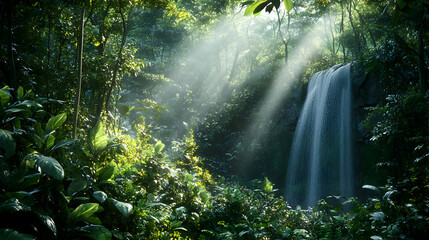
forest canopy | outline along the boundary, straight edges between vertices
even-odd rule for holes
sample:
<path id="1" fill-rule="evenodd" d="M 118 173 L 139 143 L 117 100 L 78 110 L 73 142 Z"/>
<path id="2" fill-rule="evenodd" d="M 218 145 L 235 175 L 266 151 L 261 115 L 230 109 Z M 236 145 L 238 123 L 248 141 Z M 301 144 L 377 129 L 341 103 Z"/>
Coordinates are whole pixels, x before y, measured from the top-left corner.
<path id="1" fill-rule="evenodd" d="M 429 112 L 428 69 L 429 57 L 429 2 L 425 0 L 265 0 L 250 1 L 228 0 L 211 1 L 207 0 L 1 0 L 0 5 L 0 214 L 0 239 L 352 239 L 427 239 L 429 234 Z M 355 78 L 367 83 L 356 94 L 371 100 L 353 105 L 360 121 L 354 122 L 358 161 L 356 165 L 356 196 L 326 196 L 313 206 L 290 205 L 285 182 L 292 142 L 311 76 L 335 65 L 352 63 Z"/>

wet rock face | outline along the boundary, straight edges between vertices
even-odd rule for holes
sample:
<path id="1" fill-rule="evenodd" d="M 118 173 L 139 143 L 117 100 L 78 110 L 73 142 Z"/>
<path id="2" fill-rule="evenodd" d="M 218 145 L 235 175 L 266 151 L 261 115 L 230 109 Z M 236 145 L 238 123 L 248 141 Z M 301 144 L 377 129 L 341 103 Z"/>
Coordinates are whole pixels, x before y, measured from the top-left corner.
<path id="1" fill-rule="evenodd" d="M 368 107 L 374 106 L 383 99 L 383 92 L 379 86 L 379 82 L 377 78 L 374 74 L 370 73 L 366 73 L 365 69 L 357 63 L 353 63 L 351 69 L 351 79 L 352 83 L 353 99 L 354 111 L 353 115 L 356 128 L 356 137 L 358 142 L 362 142 L 365 141 L 365 138 L 368 133 L 368 130 L 362 127 L 360 124 L 366 117 L 368 112 L 366 109 Z"/>

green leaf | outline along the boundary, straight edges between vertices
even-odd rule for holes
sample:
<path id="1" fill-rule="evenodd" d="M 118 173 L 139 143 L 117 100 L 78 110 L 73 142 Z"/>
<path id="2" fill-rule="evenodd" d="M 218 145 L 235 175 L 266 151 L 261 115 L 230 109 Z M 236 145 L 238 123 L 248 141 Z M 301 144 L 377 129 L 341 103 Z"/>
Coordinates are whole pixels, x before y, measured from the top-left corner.
<path id="1" fill-rule="evenodd" d="M 106 166 L 98 171 L 98 180 L 101 181 L 106 181 L 112 177 L 114 173 L 115 169 L 115 167 L 113 166 Z"/>
<path id="2" fill-rule="evenodd" d="M 36 153 L 35 154 L 31 154 L 26 156 L 25 158 L 29 157 L 30 159 L 34 158 L 37 165 L 41 167 L 42 173 L 45 173 L 50 176 L 58 180 L 62 180 L 64 177 L 64 170 L 60 164 L 57 160 L 51 157 L 49 157 Z"/>
<path id="3" fill-rule="evenodd" d="M 288 12 L 290 12 L 292 10 L 293 6 L 293 2 L 290 0 L 284 0 L 284 4 L 287 11 Z"/>
<path id="4" fill-rule="evenodd" d="M 380 189 L 374 186 L 370 185 L 365 185 L 361 187 L 364 189 L 368 189 L 374 191 L 378 193 L 380 192 Z"/>
<path id="5" fill-rule="evenodd" d="M 4 155 L 5 159 L 7 159 L 12 156 L 15 152 L 16 148 L 16 143 L 13 138 L 12 133 L 6 130 L 0 129 L 0 148 L 2 151 L 0 152 L 0 156 L 3 155 Z"/>
<path id="6" fill-rule="evenodd" d="M 123 104 L 119 104 L 118 109 L 119 113 L 123 116 L 125 116 L 129 114 L 129 112 L 133 109 L 128 106 L 129 105 Z"/>
<path id="7" fill-rule="evenodd" d="M 51 150 L 54 150 L 60 148 L 64 148 L 76 142 L 78 140 L 74 139 L 71 140 L 65 139 L 63 140 L 62 140 L 59 142 L 54 146 L 53 146 Z"/>
<path id="8" fill-rule="evenodd" d="M 114 205 L 121 213 L 123 215 L 127 217 L 130 215 L 133 209 L 133 207 L 132 205 L 128 203 L 124 203 L 116 200 L 114 199 L 112 199 Z"/>
<path id="9" fill-rule="evenodd" d="M 271 1 L 265 1 L 263 2 L 256 7 L 253 12 L 253 14 L 257 14 L 261 12 L 270 2 Z"/>
<path id="10" fill-rule="evenodd" d="M 46 227 L 51 230 L 54 235 L 55 237 L 57 233 L 57 231 L 56 226 L 54 220 L 50 217 L 47 215 L 38 214 L 38 218 L 43 222 Z"/>
<path id="11" fill-rule="evenodd" d="M 35 173 L 33 174 L 27 175 L 23 177 L 23 182 L 18 185 L 22 188 L 26 188 L 34 185 L 38 183 L 40 179 L 41 175 L 40 173 Z"/>
<path id="12" fill-rule="evenodd" d="M 24 211 L 28 211 L 32 210 L 26 205 L 21 203 L 19 200 L 15 199 L 9 199 L 5 201 L 0 203 L 0 213 L 5 212 L 11 212 Z"/>
<path id="13" fill-rule="evenodd" d="M 69 186 L 67 190 L 67 192 L 69 196 L 72 196 L 77 193 L 83 190 L 87 187 L 87 181 L 83 179 L 74 179 L 70 185 Z"/>
<path id="14" fill-rule="evenodd" d="M 246 6 L 251 4 L 255 2 L 253 1 L 246 1 L 241 3 L 242 6 Z"/>
<path id="15" fill-rule="evenodd" d="M 101 203 L 105 202 L 108 197 L 107 198 L 107 194 L 102 191 L 95 191 L 92 195 L 95 199 Z"/>
<path id="16" fill-rule="evenodd" d="M 264 2 L 266 1 L 257 1 L 247 7 L 245 11 L 244 16 L 247 16 L 253 14 L 257 15 L 254 12 L 254 11 L 258 6 Z"/>
<path id="17" fill-rule="evenodd" d="M 377 221 L 384 221 L 385 214 L 383 212 L 379 211 L 380 212 L 375 212 L 370 214 L 371 218 L 370 216 L 370 220 Z"/>
<path id="18" fill-rule="evenodd" d="M 102 226 L 98 225 L 92 225 L 88 226 L 80 227 L 79 230 L 85 233 L 86 236 L 94 240 L 110 240 L 112 239 L 112 235 L 110 231 L 106 228 Z"/>
<path id="19" fill-rule="evenodd" d="M 46 148 L 49 149 L 53 146 L 55 142 L 55 138 L 54 135 L 49 135 L 49 136 L 46 142 Z"/>
<path id="20" fill-rule="evenodd" d="M 22 234 L 12 229 L 0 229 L 0 239 L 5 240 L 32 240 L 37 239 L 31 235 L 26 234 Z"/>
<path id="21" fill-rule="evenodd" d="M 17 92 L 18 101 L 19 100 L 21 100 L 24 95 L 24 91 L 22 86 L 19 86 Z"/>
<path id="22" fill-rule="evenodd" d="M 17 102 L 11 105 L 11 107 L 20 108 L 40 108 L 44 107 L 40 104 L 34 101 L 28 100 L 24 100 L 26 101 L 18 102 Z"/>
<path id="23" fill-rule="evenodd" d="M 46 134 L 52 131 L 57 129 L 66 121 L 67 117 L 66 113 L 61 113 L 63 114 L 59 114 L 49 119 L 46 125 L 45 131 L 45 135 Z"/>
<path id="24" fill-rule="evenodd" d="M 399 7 L 401 10 L 405 8 L 407 4 L 405 1 L 401 0 L 397 0 L 397 3 Z"/>
<path id="25" fill-rule="evenodd" d="M 92 217 L 93 217 L 93 214 L 102 209 L 97 203 L 86 203 L 80 205 L 71 213 L 71 217 L 78 220 L 82 221 L 86 221 Z"/>
<path id="26" fill-rule="evenodd" d="M 269 181 L 267 177 L 264 178 L 263 187 L 263 191 L 266 193 L 271 193 L 273 190 L 273 184 Z"/>
<path id="27" fill-rule="evenodd" d="M 108 139 L 104 129 L 104 127 L 101 121 L 99 121 L 94 128 L 91 129 L 89 133 L 89 147 L 93 154 L 97 154 L 104 150 L 106 147 L 108 143 Z"/>
<path id="28" fill-rule="evenodd" d="M 157 142 L 154 147 L 155 153 L 156 154 L 160 153 L 163 149 L 165 147 L 165 143 L 164 145 L 161 141 L 157 141 Z"/>
<path id="29" fill-rule="evenodd" d="M 1 106 L 6 106 L 8 104 L 11 97 L 11 96 L 8 90 L 6 89 L 0 89 L 0 102 Z"/>
<path id="30" fill-rule="evenodd" d="M 27 109 L 17 108 L 12 108 L 8 109 L 5 111 L 6 115 L 10 115 L 14 113 L 25 112 L 31 112 Z"/>

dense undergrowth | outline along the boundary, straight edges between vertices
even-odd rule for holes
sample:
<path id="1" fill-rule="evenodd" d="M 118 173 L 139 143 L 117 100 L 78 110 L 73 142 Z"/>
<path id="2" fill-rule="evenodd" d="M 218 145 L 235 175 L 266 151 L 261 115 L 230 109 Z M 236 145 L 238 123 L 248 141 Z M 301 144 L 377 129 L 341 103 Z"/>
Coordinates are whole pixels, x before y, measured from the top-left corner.
<path id="1" fill-rule="evenodd" d="M 406 177 L 392 178 L 384 187 L 363 186 L 375 193 L 367 202 L 361 202 L 354 198 L 346 199 L 331 197 L 320 200 L 319 205 L 311 209 L 291 208 L 281 197 L 277 197 L 272 183 L 267 179 L 254 181 L 247 187 L 226 181 L 219 177 L 213 177 L 204 167 L 204 160 L 195 155 L 196 147 L 192 132 L 168 150 L 162 142 L 151 137 L 144 124 L 137 124 L 134 130 L 138 133 L 134 137 L 124 134 L 118 129 L 107 130 L 101 121 L 79 139 L 68 139 L 71 127 L 67 123 L 67 114 L 63 113 L 53 116 L 45 110 L 47 105 L 60 103 L 41 99 L 20 87 L 15 91 L 5 86 L 0 92 L 1 101 L 0 150 L 0 182 L 1 186 L 0 199 L 0 239 L 238 239 L 422 239 L 429 235 L 429 214 L 427 165 L 428 155 L 418 154 L 425 151 L 423 144 L 415 149 L 417 158 L 407 165 Z M 386 114 L 399 111 L 397 106 L 424 98 L 413 91 L 408 96 L 388 104 Z M 380 136 L 375 134 L 384 126 L 378 124 L 374 134 L 380 139 L 389 137 L 385 130 Z M 384 111 L 379 107 L 372 110 L 372 118 Z M 422 143 L 425 137 L 413 140 Z M 389 120 L 394 121 L 397 116 L 390 116 Z M 425 109 L 424 105 L 414 107 Z"/>

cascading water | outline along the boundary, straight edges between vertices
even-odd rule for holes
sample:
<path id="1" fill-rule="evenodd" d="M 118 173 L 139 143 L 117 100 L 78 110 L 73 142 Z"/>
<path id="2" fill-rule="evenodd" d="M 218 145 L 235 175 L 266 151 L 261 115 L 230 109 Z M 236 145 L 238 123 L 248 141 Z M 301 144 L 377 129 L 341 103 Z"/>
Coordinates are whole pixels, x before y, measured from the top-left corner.
<path id="1" fill-rule="evenodd" d="M 330 195 L 352 196 L 353 183 L 352 135 L 351 122 L 351 89 L 350 64 L 343 66 L 337 65 L 327 70 L 314 74 L 310 80 L 306 99 L 296 128 L 288 166 L 286 185 L 286 198 L 291 205 L 314 206 L 320 198 Z"/>

